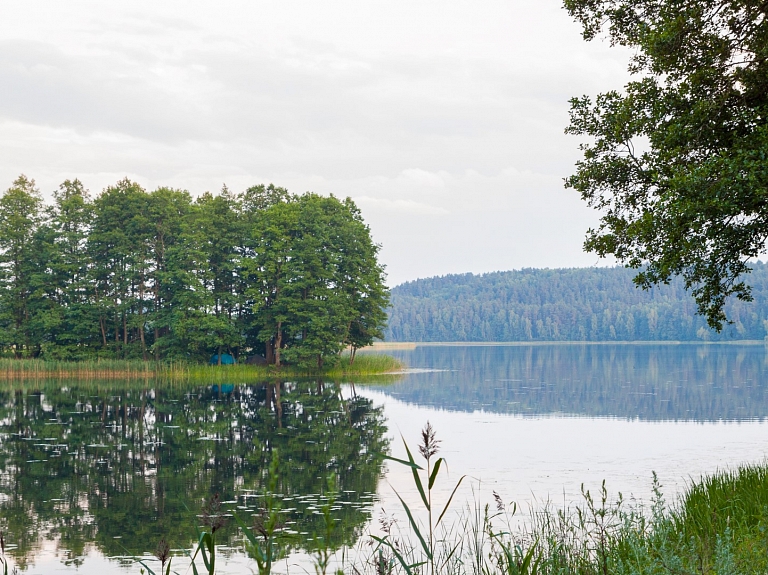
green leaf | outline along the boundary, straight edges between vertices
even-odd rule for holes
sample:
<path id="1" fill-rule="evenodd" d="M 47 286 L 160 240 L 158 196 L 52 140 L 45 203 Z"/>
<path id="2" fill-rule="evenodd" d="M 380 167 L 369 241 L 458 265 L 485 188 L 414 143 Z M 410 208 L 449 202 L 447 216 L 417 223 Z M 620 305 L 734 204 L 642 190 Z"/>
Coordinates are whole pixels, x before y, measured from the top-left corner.
<path id="1" fill-rule="evenodd" d="M 147 571 L 148 575 L 156 575 L 152 569 L 142 560 L 138 559 L 136 562 L 143 566 Z"/>
<path id="2" fill-rule="evenodd" d="M 463 475 L 459 480 L 453 490 L 446 504 L 435 525 L 438 525 L 447 511 L 456 492 L 466 475 Z"/>
<path id="3" fill-rule="evenodd" d="M 405 510 L 410 523 L 412 528 L 416 534 L 428 558 L 432 561 L 432 555 L 426 542 L 419 529 L 417 524 L 414 519 L 410 509 L 398 492 L 393 490 L 401 502 Z"/>
<path id="4" fill-rule="evenodd" d="M 250 543 L 260 552 L 259 542 L 258 540 L 250 528 L 248 527 L 234 510 L 231 510 L 233 516 L 238 524 L 241 528 L 244 534 Z"/>
<path id="5" fill-rule="evenodd" d="M 209 573 L 212 573 L 212 563 L 214 555 L 213 542 L 212 536 L 209 533 L 205 532 L 201 534 L 198 547 L 201 552 L 204 564 Z M 210 552 L 211 557 L 209 558 L 208 553 Z"/>
<path id="6" fill-rule="evenodd" d="M 405 560 L 397 549 L 385 538 L 380 538 L 374 535 L 371 535 L 372 538 L 381 544 L 385 545 L 391 550 L 402 566 L 408 575 L 413 575 L 413 568 L 426 564 L 426 562 L 420 562 L 409 565 Z"/>
<path id="7" fill-rule="evenodd" d="M 432 490 L 435 481 L 441 464 L 445 461 L 441 456 L 436 462 L 432 472 L 429 478 L 428 489 Z"/>
<path id="8" fill-rule="evenodd" d="M 428 500 L 425 493 L 421 479 L 418 473 L 418 469 L 422 469 L 416 465 L 413 457 L 407 444 L 403 437 L 403 441 L 408 457 L 409 461 L 411 464 L 412 473 L 414 478 L 414 481 L 424 504 L 427 510 L 431 510 Z"/>
<path id="9" fill-rule="evenodd" d="M 397 458 L 384 454 L 378 454 L 385 460 L 389 460 L 394 461 L 403 465 L 420 470 L 424 469 L 416 463 Z"/>

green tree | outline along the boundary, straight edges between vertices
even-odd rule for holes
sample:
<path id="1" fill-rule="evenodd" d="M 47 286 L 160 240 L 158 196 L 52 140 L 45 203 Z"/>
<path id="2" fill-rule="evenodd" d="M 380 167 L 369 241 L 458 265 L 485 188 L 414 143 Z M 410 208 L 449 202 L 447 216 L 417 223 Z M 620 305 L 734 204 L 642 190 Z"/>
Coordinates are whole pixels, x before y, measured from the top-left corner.
<path id="1" fill-rule="evenodd" d="M 207 335 L 208 353 L 217 353 L 220 361 L 223 352 L 238 354 L 242 342 L 241 334 L 235 322 L 237 314 L 240 293 L 236 293 L 237 275 L 240 264 L 236 247 L 241 243 L 238 215 L 239 209 L 237 198 L 224 186 L 220 194 L 216 195 L 205 193 L 195 202 L 198 208 L 196 212 L 199 248 L 205 260 L 205 266 L 199 269 L 201 280 L 208 294 L 208 300 L 205 306 L 204 328 Z"/>
<path id="2" fill-rule="evenodd" d="M 152 245 L 156 229 L 152 224 L 149 206 L 149 195 L 137 184 L 125 179 L 106 189 L 94 200 L 94 217 L 92 229 L 88 239 L 90 256 L 93 262 L 94 287 L 99 311 L 99 324 L 104 348 L 111 342 L 115 353 L 121 357 L 140 355 L 147 359 L 147 347 L 145 337 L 147 303 L 146 299 L 151 293 L 149 287 Z M 138 344 L 139 351 L 134 351 L 134 344 Z"/>
<path id="3" fill-rule="evenodd" d="M 36 281 L 37 293 L 44 303 L 37 315 L 39 330 L 45 333 L 46 346 L 44 352 L 46 356 L 69 359 L 83 358 L 94 345 L 98 347 L 99 338 L 97 326 L 98 315 L 93 304 L 93 292 L 90 280 L 90 260 L 87 248 L 87 242 L 93 215 L 93 208 L 88 192 L 78 179 L 64 181 L 54 193 L 54 203 L 48 210 L 48 217 L 35 254 L 40 263 L 37 267 Z"/>
<path id="4" fill-rule="evenodd" d="M 149 216 L 153 230 L 151 241 L 151 280 L 152 302 L 149 313 L 149 320 L 152 330 L 152 351 L 155 359 L 159 359 L 164 352 L 177 347 L 178 341 L 172 331 L 178 317 L 176 313 L 185 305 L 185 298 L 181 295 L 194 284 L 194 276 L 189 272 L 195 253 L 188 241 L 187 229 L 192 209 L 192 199 L 188 192 L 162 187 L 151 193 L 149 204 Z M 184 355 L 179 350 L 175 348 L 172 355 Z"/>
<path id="5" fill-rule="evenodd" d="M 291 363 L 322 367 L 327 361 L 336 361 L 344 345 L 359 347 L 380 336 L 388 300 L 382 269 L 376 259 L 377 249 L 353 201 L 307 194 L 270 205 L 255 218 L 251 233 L 253 257 L 247 262 L 250 289 L 248 295 L 254 310 L 253 318 L 259 340 L 265 343 L 267 360 L 280 366 L 283 357 Z"/>
<path id="6" fill-rule="evenodd" d="M 44 218 L 42 197 L 33 180 L 21 175 L 16 179 L 11 187 L 0 196 L 0 331 L 0 341 L 4 347 L 10 347 L 17 358 L 33 353 L 32 333 L 30 327 L 30 297 L 33 291 L 32 278 L 34 271 L 34 238 Z"/>
<path id="7" fill-rule="evenodd" d="M 603 213 L 599 227 L 588 232 L 585 248 L 602 256 L 611 254 L 631 268 L 641 269 L 634 282 L 643 287 L 668 282 L 673 275 L 682 275 L 710 326 L 719 331 L 726 320 L 723 307 L 728 296 L 748 301 L 752 294 L 742 275 L 750 271 L 749 261 L 764 252 L 768 232 L 768 4 L 752 0 L 565 0 L 565 8 L 583 27 L 584 38 L 590 40 L 605 33 L 612 43 L 634 49 L 629 69 L 636 77 L 621 90 L 572 100 L 569 132 L 592 139 L 581 146 L 585 156 L 566 184 L 581 193 L 583 199 Z"/>
<path id="8" fill-rule="evenodd" d="M 358 349 L 372 344 L 375 339 L 384 339 L 383 331 L 387 323 L 387 308 L 389 304 L 389 292 L 385 284 L 384 268 L 378 261 L 379 246 L 373 243 L 369 228 L 364 222 L 360 211 L 351 199 L 344 200 L 343 224 L 339 229 L 343 231 L 341 246 L 343 256 L 339 263 L 339 283 L 349 299 L 351 309 L 344 342 L 351 348 L 351 361 L 354 361 L 355 354 Z"/>
<path id="9" fill-rule="evenodd" d="M 0 198 L 0 281 L 5 288 L 0 294 L 0 347 L 20 357 L 41 355 L 59 359 L 80 359 L 94 355 L 127 358 L 207 359 L 213 353 L 265 352 L 270 361 L 279 365 L 284 352 L 292 363 L 322 366 L 327 360 L 336 361 L 345 344 L 355 349 L 382 335 L 387 297 L 382 267 L 377 263 L 377 249 L 355 203 L 309 194 L 297 197 L 274 185 L 252 187 L 236 195 L 224 187 L 218 195 L 206 193 L 193 202 L 189 192 L 162 187 L 151 193 L 126 178 L 105 189 L 93 201 L 79 180 L 66 180 L 54 194 L 54 203 L 46 208 L 33 182 L 22 175 Z"/>

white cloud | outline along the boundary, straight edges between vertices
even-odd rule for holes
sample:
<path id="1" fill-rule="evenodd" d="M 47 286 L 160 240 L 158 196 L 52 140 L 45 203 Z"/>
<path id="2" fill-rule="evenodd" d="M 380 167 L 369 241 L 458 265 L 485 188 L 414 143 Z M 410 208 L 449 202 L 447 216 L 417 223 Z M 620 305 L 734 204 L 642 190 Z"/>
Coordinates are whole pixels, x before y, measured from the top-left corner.
<path id="1" fill-rule="evenodd" d="M 393 282 L 430 274 L 518 267 L 593 264 L 594 258 L 581 252 L 583 232 L 596 218 L 562 182 L 578 157 L 577 140 L 564 135 L 568 97 L 622 86 L 627 54 L 602 42 L 585 44 L 557 0 L 491 0 L 487 2 L 379 0 L 364 3 L 342 0 L 320 6 L 307 0 L 274 4 L 235 0 L 214 4 L 195 0 L 137 1 L 125 4 L 42 0 L 34 3 L 9 3 L 0 22 L 0 75 L 0 187 L 6 187 L 21 171 L 36 179 L 43 191 L 54 190 L 64 178 L 79 177 L 94 192 L 127 175 L 150 189 L 160 184 L 187 188 L 194 193 L 219 189 L 224 182 L 236 190 L 261 181 L 285 185 L 297 192 L 309 190 L 357 198 L 382 249 Z"/>
<path id="2" fill-rule="evenodd" d="M 375 198 L 363 195 L 359 196 L 353 198 L 359 206 L 373 210 L 391 212 L 400 212 L 417 215 L 437 215 L 448 214 L 449 212 L 446 208 L 434 206 L 410 200 L 395 200 Z"/>

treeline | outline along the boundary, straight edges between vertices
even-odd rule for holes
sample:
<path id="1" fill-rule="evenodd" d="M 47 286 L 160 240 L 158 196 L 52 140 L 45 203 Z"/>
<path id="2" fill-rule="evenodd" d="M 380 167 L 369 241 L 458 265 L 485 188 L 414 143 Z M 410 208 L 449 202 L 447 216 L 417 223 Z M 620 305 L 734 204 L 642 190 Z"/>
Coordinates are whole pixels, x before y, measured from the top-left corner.
<path id="1" fill-rule="evenodd" d="M 746 280 L 753 290 L 754 302 L 730 301 L 725 308 L 730 322 L 719 334 L 708 328 L 704 319 L 696 313 L 696 304 L 680 279 L 647 291 L 639 289 L 632 282 L 635 272 L 627 268 L 532 269 L 476 275 L 467 274 L 428 278 L 405 283 L 392 289 L 390 315 L 385 338 L 390 341 L 633 341 L 674 340 L 678 341 L 709 340 L 763 339 L 767 334 L 768 304 L 768 264 L 756 263 Z"/>
<path id="2" fill-rule="evenodd" d="M 353 201 L 307 193 L 298 197 L 279 187 L 258 185 L 236 194 L 224 187 L 219 194 L 205 193 L 195 199 L 186 191 L 164 187 L 149 192 L 125 178 L 93 198 L 78 180 L 66 181 L 53 194 L 53 203 L 46 205 L 33 180 L 21 176 L 0 197 L 0 353 L 7 356 L 78 360 L 95 357 L 206 360 L 213 354 L 263 354 L 267 362 L 322 366 L 336 359 L 344 347 L 358 348 L 383 335 L 388 297 L 382 266 L 377 261 L 378 248 Z"/>

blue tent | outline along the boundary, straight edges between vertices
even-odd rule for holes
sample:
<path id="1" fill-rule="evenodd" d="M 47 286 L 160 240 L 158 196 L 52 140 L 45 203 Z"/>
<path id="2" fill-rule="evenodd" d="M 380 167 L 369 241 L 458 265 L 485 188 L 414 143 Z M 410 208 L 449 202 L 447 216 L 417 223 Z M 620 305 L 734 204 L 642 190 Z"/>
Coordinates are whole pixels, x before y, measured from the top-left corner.
<path id="1" fill-rule="evenodd" d="M 221 365 L 230 365 L 235 364 L 235 360 L 232 355 L 228 354 L 221 354 Z M 211 358 L 209 363 L 212 365 L 218 365 L 219 362 L 219 358 L 218 354 L 214 354 Z"/>

